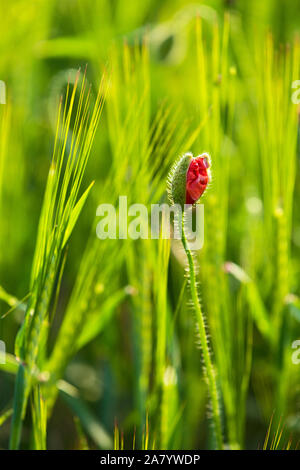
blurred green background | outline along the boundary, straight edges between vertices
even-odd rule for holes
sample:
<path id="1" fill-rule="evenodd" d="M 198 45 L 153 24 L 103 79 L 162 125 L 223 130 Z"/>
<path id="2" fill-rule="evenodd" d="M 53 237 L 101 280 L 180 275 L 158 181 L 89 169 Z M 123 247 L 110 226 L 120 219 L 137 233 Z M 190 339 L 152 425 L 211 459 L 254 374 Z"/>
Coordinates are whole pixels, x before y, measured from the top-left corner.
<path id="1" fill-rule="evenodd" d="M 169 168 L 181 152 L 211 153 L 213 181 L 205 196 L 205 244 L 198 256 L 199 288 L 209 331 L 223 410 L 224 436 L 229 448 L 262 448 L 272 419 L 267 447 L 295 447 L 300 436 L 300 364 L 292 364 L 293 341 L 300 339 L 300 247 L 298 106 L 292 102 L 292 81 L 300 79 L 298 38 L 300 2 L 296 0 L 234 1 L 126 0 L 0 0 L 0 79 L 6 83 L 7 105 L 1 105 L 0 164 L 0 311 L 3 316 L 14 303 L 4 292 L 22 300 L 28 293 L 39 219 L 53 149 L 58 98 L 66 92 L 68 80 L 73 83 L 77 68 L 87 69 L 87 80 L 91 85 L 93 105 L 102 74 L 106 73 L 108 83 L 106 101 L 83 180 L 82 193 L 91 181 L 95 182 L 69 242 L 61 284 L 56 280 L 57 306 L 48 312 L 51 323 L 46 358 L 41 368 L 63 383 L 48 424 L 47 448 L 114 447 L 146 447 L 180 449 L 215 448 L 210 428 L 206 389 L 201 369 L 201 351 L 198 347 L 185 279 L 183 253 L 175 242 L 116 240 L 99 241 L 96 237 L 96 206 L 106 202 L 117 204 L 119 194 L 128 196 L 129 201 L 149 204 L 166 201 L 166 178 Z M 15 337 L 25 314 L 26 300 L 0 321 L 0 339 L 5 340 L 7 352 L 13 356 Z M 15 379 L 13 366 L 0 365 L 0 415 L 11 409 Z M 33 447 L 31 412 L 27 413 L 23 429 L 22 448 Z M 9 417 L 0 428 L 0 446 L 7 449 L 11 422 Z M 276 430 L 283 431 L 279 441 L 271 442 Z"/>

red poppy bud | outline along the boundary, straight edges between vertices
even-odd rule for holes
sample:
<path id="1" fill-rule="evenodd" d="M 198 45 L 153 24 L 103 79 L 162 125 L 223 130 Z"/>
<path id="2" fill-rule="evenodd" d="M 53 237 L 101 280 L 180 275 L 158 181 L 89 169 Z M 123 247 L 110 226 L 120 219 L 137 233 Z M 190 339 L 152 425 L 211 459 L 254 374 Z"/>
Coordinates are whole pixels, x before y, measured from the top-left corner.
<path id="1" fill-rule="evenodd" d="M 187 153 L 180 158 L 179 161 L 175 164 L 170 173 L 168 178 L 169 188 L 169 197 L 171 204 L 179 204 L 183 207 L 186 204 L 194 204 L 201 196 L 204 192 L 210 180 L 210 158 L 207 153 L 194 157 L 191 153 Z"/>
<path id="2" fill-rule="evenodd" d="M 210 180 L 210 169 L 209 171 L 210 164 L 210 160 L 208 154 L 203 154 L 192 159 L 187 172 L 186 181 L 186 204 L 192 204 L 196 202 L 201 196 L 204 192 Z"/>

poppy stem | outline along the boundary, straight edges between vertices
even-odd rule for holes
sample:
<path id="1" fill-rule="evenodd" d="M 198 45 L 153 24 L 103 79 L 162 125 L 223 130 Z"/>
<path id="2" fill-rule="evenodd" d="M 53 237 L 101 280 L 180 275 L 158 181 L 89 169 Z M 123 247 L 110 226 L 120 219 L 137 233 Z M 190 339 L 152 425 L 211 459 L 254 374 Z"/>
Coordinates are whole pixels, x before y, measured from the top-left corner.
<path id="1" fill-rule="evenodd" d="M 212 417 L 217 445 L 218 449 L 224 449 L 222 431 L 221 416 L 215 372 L 210 353 L 208 340 L 205 326 L 205 322 L 197 290 L 196 281 L 195 263 L 194 262 L 193 255 L 189 247 L 184 228 L 184 211 L 182 217 L 182 243 L 187 256 L 188 264 L 188 272 L 191 295 L 194 308 L 203 356 L 204 366 L 203 368 L 205 379 L 206 377 L 211 402 L 212 412 Z"/>

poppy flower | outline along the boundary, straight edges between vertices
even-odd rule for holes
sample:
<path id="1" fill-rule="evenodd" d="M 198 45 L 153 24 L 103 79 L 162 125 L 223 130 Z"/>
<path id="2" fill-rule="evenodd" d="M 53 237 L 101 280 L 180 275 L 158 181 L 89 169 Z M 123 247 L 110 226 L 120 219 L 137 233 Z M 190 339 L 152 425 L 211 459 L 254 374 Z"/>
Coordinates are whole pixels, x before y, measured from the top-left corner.
<path id="1" fill-rule="evenodd" d="M 210 159 L 209 155 L 205 153 L 195 157 L 190 153 L 185 153 L 174 166 L 171 171 L 168 178 L 168 187 L 169 197 L 171 204 L 179 204 L 183 207 L 186 204 L 193 204 L 201 197 L 208 185 L 211 179 L 210 172 Z"/>
<path id="2" fill-rule="evenodd" d="M 187 173 L 186 180 L 186 204 L 192 204 L 196 202 L 201 196 L 204 192 L 210 180 L 210 170 L 209 172 L 210 162 L 208 154 L 203 154 L 192 159 L 189 166 Z"/>

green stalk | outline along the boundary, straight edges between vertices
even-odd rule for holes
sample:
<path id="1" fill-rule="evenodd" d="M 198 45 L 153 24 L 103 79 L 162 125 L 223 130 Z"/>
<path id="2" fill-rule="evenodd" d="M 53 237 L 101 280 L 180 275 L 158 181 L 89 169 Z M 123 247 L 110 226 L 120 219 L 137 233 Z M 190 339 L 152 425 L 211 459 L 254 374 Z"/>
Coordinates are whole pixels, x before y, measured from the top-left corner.
<path id="1" fill-rule="evenodd" d="M 207 337 L 204 318 L 197 291 L 195 267 L 193 256 L 188 244 L 184 228 L 184 211 L 182 217 L 182 242 L 188 261 L 188 270 L 190 285 L 191 296 L 195 312 L 203 356 L 204 366 L 204 374 L 206 378 L 211 402 L 214 428 L 217 445 L 218 449 L 224 449 L 223 443 L 221 417 L 220 408 L 218 397 L 218 393 L 214 369 L 209 349 L 208 339 Z"/>
<path id="2" fill-rule="evenodd" d="M 9 450 L 17 450 L 19 447 L 21 437 L 22 423 L 22 418 L 24 413 L 25 393 L 25 370 L 24 366 L 20 363 L 18 370 L 16 378 L 15 393 L 14 391 L 13 414 L 9 446 Z"/>

